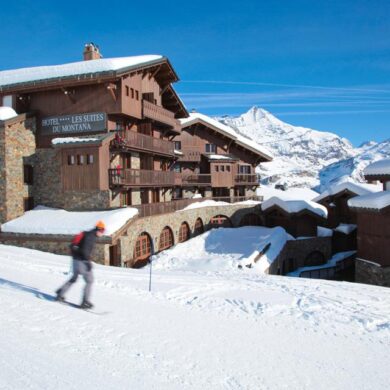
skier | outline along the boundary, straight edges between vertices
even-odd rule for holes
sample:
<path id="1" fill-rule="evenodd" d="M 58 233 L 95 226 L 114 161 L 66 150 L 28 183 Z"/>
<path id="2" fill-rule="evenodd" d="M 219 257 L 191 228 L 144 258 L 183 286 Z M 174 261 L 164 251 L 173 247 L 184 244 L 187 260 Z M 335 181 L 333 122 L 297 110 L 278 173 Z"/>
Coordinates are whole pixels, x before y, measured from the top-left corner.
<path id="1" fill-rule="evenodd" d="M 83 276 L 86 283 L 83 296 L 83 299 L 80 308 L 89 309 L 93 307 L 89 300 L 91 288 L 93 282 L 92 265 L 91 259 L 93 250 L 94 249 L 97 237 L 102 236 L 105 230 L 105 225 L 103 221 L 98 221 L 92 230 L 83 232 L 76 236 L 71 245 L 73 261 L 72 260 L 73 273 L 72 277 L 61 287 L 56 292 L 56 300 L 63 303 L 65 300 L 64 295 L 71 286 L 71 285 L 77 281 L 79 275 Z"/>

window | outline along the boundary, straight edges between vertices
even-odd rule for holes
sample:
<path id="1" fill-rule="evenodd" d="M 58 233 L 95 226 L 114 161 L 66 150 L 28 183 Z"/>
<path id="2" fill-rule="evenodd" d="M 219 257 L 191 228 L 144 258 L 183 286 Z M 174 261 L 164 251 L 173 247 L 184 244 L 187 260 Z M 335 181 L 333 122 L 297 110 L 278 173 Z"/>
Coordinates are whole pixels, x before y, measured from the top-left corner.
<path id="1" fill-rule="evenodd" d="M 127 86 L 125 86 L 126 96 L 129 96 L 129 87 Z"/>
<path id="2" fill-rule="evenodd" d="M 173 171 L 177 173 L 180 173 L 181 172 L 181 168 L 180 164 L 178 164 L 176 163 L 173 167 Z"/>
<path id="3" fill-rule="evenodd" d="M 206 144 L 205 147 L 206 153 L 216 153 L 216 145 L 214 144 Z"/>
<path id="4" fill-rule="evenodd" d="M 136 89 L 135 94 L 136 100 L 139 100 L 139 91 L 137 90 Z"/>
<path id="5" fill-rule="evenodd" d="M 223 165 L 221 165 L 221 172 L 224 172 L 225 170 L 225 166 Z"/>
<path id="6" fill-rule="evenodd" d="M 250 174 L 250 166 L 248 165 L 240 165 L 239 168 L 239 173 L 242 174 Z"/>
<path id="7" fill-rule="evenodd" d="M 227 172 L 230 172 L 231 171 L 231 167 L 229 165 L 227 166 L 226 167 Z"/>
<path id="8" fill-rule="evenodd" d="M 83 165 L 84 163 L 84 155 L 77 155 L 77 164 L 79 165 Z"/>
<path id="9" fill-rule="evenodd" d="M 34 184 L 33 183 L 33 167 L 30 165 L 24 165 L 24 183 L 30 185 Z"/>
<path id="10" fill-rule="evenodd" d="M 25 212 L 33 209 L 34 207 L 34 201 L 33 197 L 25 197 L 24 199 L 23 197 L 23 202 L 24 210 Z"/>
<path id="11" fill-rule="evenodd" d="M 94 156 L 92 154 L 88 154 L 87 157 L 87 164 L 91 165 L 92 163 L 93 165 L 94 160 Z"/>
<path id="12" fill-rule="evenodd" d="M 68 165 L 74 165 L 75 163 L 75 156 L 73 155 L 68 155 Z"/>
<path id="13" fill-rule="evenodd" d="M 217 164 L 215 167 L 215 171 L 218 172 L 219 172 L 219 167 Z"/>
<path id="14" fill-rule="evenodd" d="M 178 240 L 179 242 L 183 242 L 189 239 L 190 235 L 190 230 L 188 224 L 185 222 L 183 222 L 180 227 L 179 230 L 179 235 Z"/>
<path id="15" fill-rule="evenodd" d="M 174 141 L 174 149 L 177 150 L 181 150 L 181 141 Z"/>
<path id="16" fill-rule="evenodd" d="M 215 216 L 210 219 L 210 223 L 212 227 L 232 227 L 232 225 L 230 219 L 226 216 L 220 215 L 216 215 L 218 216 Z"/>
<path id="17" fill-rule="evenodd" d="M 173 235 L 171 230 L 169 227 L 165 227 L 162 231 L 159 238 L 159 251 L 161 251 L 170 247 L 173 245 Z"/>
<path id="18" fill-rule="evenodd" d="M 130 90 L 131 94 L 131 98 L 134 99 L 134 88 L 131 88 Z"/>

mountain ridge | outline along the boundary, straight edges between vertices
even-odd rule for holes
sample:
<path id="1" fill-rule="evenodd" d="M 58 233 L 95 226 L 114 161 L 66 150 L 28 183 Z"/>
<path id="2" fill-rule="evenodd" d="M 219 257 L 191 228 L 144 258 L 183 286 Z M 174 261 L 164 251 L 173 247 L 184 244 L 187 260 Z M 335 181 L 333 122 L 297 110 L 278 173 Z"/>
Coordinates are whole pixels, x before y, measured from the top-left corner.
<path id="1" fill-rule="evenodd" d="M 379 143 L 372 141 L 368 141 L 355 148 L 348 139 L 331 132 L 317 130 L 300 126 L 295 126 L 282 121 L 268 111 L 254 105 L 246 112 L 236 117 L 230 116 L 216 117 L 219 121 L 233 128 L 240 134 L 253 140 L 269 149 L 275 157 L 272 162 L 262 164 L 256 169 L 262 176 L 262 184 L 269 185 L 282 184 L 293 187 L 308 187 L 322 190 L 333 183 L 338 182 L 342 179 L 347 179 L 359 182 L 364 181 L 362 171 L 368 163 L 388 156 L 390 152 L 390 139 Z"/>

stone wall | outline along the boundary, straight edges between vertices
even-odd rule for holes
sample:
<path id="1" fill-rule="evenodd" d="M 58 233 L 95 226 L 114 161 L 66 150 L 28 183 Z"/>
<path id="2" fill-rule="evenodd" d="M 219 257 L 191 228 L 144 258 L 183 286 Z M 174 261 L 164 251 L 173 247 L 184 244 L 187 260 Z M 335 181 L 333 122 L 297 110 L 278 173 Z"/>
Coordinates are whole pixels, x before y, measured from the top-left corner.
<path id="1" fill-rule="evenodd" d="M 34 188 L 33 190 L 35 205 L 44 205 L 48 207 L 61 208 L 68 210 L 87 210 L 106 209 L 119 206 L 119 194 L 113 201 L 111 191 L 90 190 L 86 191 L 67 191 L 63 192 L 61 177 L 61 149 L 37 149 L 33 160 L 34 170 Z"/>
<path id="2" fill-rule="evenodd" d="M 0 199 L 1 203 L 0 208 L 0 222 L 5 222 L 18 217 L 24 213 L 24 198 L 33 195 L 32 187 L 24 184 L 24 164 L 28 163 L 32 164 L 32 158 L 35 152 L 35 135 L 36 127 L 35 118 L 27 118 L 25 114 L 3 122 L 0 128 L 0 151 L 1 155 L 0 164 L 0 169 L 1 173 L 0 178 Z"/>
<path id="3" fill-rule="evenodd" d="M 382 267 L 378 264 L 358 258 L 355 261 L 355 282 L 360 283 L 371 284 L 381 286 L 390 287 L 390 267 Z"/>
<path id="4" fill-rule="evenodd" d="M 53 235 L 41 235 L 33 237 L 29 235 L 18 234 L 16 233 L 11 236 L 7 233 L 7 238 L 3 238 L 0 235 L 0 243 L 7 245 L 11 245 L 19 247 L 27 248 L 60 255 L 70 255 L 70 251 L 69 246 L 72 240 L 73 236 Z M 109 264 L 109 244 L 97 242 L 93 255 L 93 261 L 100 264 Z"/>
<path id="5" fill-rule="evenodd" d="M 287 241 L 285 246 L 277 258 L 270 267 L 268 273 L 271 274 L 285 274 L 298 268 L 310 265 L 320 265 L 311 260 L 311 255 L 320 253 L 323 257 L 323 263 L 329 260 L 332 255 L 332 244 L 331 237 L 313 237 L 311 238 Z M 318 259 L 317 255 L 312 258 Z"/>
<path id="6" fill-rule="evenodd" d="M 260 205 L 227 205 L 229 206 L 209 207 L 205 207 L 194 209 L 180 211 L 172 213 L 137 219 L 131 224 L 125 233 L 120 239 L 120 244 L 119 242 L 122 267 L 126 261 L 131 263 L 133 257 L 134 249 L 137 237 L 142 233 L 146 232 L 151 237 L 152 243 L 152 253 L 158 253 L 159 237 L 161 232 L 166 225 L 171 228 L 174 238 L 174 245 L 178 242 L 179 229 L 181 224 L 185 222 L 189 225 L 191 233 L 191 237 L 193 237 L 195 222 L 199 217 L 202 221 L 206 232 L 210 227 L 210 219 L 215 216 L 220 214 L 229 217 L 234 227 L 238 227 L 242 218 L 246 215 L 251 213 L 260 214 Z"/>

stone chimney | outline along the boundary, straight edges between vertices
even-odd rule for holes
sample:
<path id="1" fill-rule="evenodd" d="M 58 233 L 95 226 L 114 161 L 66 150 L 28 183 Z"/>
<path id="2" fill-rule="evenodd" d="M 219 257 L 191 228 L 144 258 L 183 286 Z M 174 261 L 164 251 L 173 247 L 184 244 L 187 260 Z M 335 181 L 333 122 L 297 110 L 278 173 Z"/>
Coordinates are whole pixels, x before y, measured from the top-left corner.
<path id="1" fill-rule="evenodd" d="M 84 50 L 83 53 L 83 57 L 84 61 L 91 60 L 99 59 L 103 57 L 102 56 L 101 54 L 98 46 L 91 42 L 92 43 L 85 44 Z"/>

